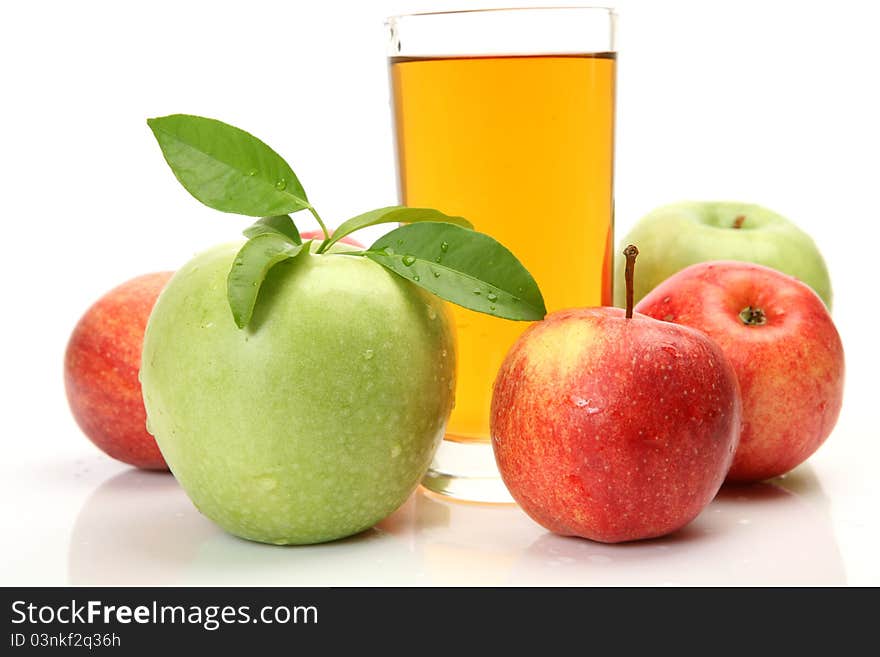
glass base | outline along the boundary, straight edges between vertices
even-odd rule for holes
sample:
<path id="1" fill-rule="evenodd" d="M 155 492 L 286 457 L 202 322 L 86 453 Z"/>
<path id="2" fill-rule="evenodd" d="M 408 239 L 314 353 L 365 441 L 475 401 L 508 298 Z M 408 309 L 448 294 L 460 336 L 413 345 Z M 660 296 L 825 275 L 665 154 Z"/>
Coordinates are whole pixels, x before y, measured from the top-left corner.
<path id="1" fill-rule="evenodd" d="M 422 481 L 423 488 L 438 495 L 460 501 L 499 504 L 515 504 L 499 474 L 490 442 L 457 442 L 449 440 L 443 440 L 426 475 Z"/>

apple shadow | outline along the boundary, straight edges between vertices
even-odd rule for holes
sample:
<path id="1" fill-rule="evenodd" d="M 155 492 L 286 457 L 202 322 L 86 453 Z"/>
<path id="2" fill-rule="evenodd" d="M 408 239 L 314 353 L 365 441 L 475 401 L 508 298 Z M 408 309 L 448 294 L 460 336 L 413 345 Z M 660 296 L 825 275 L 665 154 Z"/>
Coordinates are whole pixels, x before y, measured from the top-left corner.
<path id="1" fill-rule="evenodd" d="M 417 570 L 410 541 L 405 536 L 412 528 L 413 504 L 410 500 L 393 514 L 372 528 L 353 536 L 323 544 L 296 546 L 275 546 L 248 541 L 228 534 L 199 513 L 170 474 L 131 469 L 113 476 L 96 488 L 81 508 L 72 531 L 68 555 L 68 581 L 74 585 L 176 585 L 195 584 L 328 586 L 333 585 L 382 585 L 391 566 L 402 576 Z M 375 567 L 364 568 L 364 561 Z"/>
<path id="2" fill-rule="evenodd" d="M 810 466 L 804 466 L 784 479 L 744 486 L 725 486 L 698 518 L 678 532 L 662 538 L 618 544 L 602 544 L 579 538 L 544 534 L 527 549 L 512 573 L 512 583 L 520 585 L 548 584 L 567 585 L 621 585 L 625 586 L 690 585 L 734 586 L 749 585 L 791 586 L 802 585 L 841 585 L 846 583 L 845 569 L 835 537 L 827 498 Z"/>

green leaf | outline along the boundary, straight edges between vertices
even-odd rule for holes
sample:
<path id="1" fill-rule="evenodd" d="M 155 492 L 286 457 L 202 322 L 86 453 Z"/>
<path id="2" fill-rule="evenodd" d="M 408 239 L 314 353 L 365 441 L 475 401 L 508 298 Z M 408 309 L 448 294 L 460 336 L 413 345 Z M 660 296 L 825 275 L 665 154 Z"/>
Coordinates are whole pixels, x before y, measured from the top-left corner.
<path id="1" fill-rule="evenodd" d="M 365 254 L 369 258 L 444 299 L 475 311 L 514 320 L 540 320 L 546 313 L 545 304 L 537 283 L 521 263 L 508 249 L 488 235 L 447 223 L 427 222 L 405 225 L 390 232 L 375 242 Z"/>
<path id="2" fill-rule="evenodd" d="M 253 238 L 259 235 L 268 233 L 281 235 L 285 237 L 292 243 L 298 245 L 302 244 L 301 236 L 290 215 L 276 215 L 262 218 L 243 231 L 244 235 L 249 238 Z"/>
<path id="3" fill-rule="evenodd" d="M 305 246 L 292 244 L 287 237 L 276 233 L 263 233 L 246 242 L 236 256 L 227 279 L 227 295 L 235 323 L 241 329 L 247 326 L 251 319 L 261 285 L 270 269 L 279 262 L 297 256 Z"/>
<path id="4" fill-rule="evenodd" d="M 310 207 L 304 190 L 290 166 L 271 148 L 249 133 L 217 120 L 190 115 L 176 114 L 147 121 L 170 167 L 181 184 L 199 201 L 210 207 L 221 211 L 253 216 L 271 216 L 291 213 Z"/>
<path id="5" fill-rule="evenodd" d="M 472 224 L 462 217 L 446 215 L 438 210 L 427 208 L 411 208 L 403 206 L 390 206 L 370 211 L 354 217 L 342 223 L 334 232 L 330 240 L 322 246 L 321 253 L 344 237 L 360 229 L 370 226 L 386 223 L 402 223 L 409 224 L 428 221 L 454 224 L 468 228 L 472 228 Z"/>

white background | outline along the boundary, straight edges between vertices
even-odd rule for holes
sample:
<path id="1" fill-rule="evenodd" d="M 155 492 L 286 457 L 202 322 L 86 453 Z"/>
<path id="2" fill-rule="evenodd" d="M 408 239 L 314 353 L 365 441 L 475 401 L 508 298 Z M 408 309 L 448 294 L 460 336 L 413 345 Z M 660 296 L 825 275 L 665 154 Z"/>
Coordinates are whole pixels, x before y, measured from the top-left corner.
<path id="1" fill-rule="evenodd" d="M 812 234 L 827 258 L 836 294 L 834 313 L 847 353 L 848 376 L 843 416 L 828 443 L 792 480 L 788 502 L 810 510 L 800 515 L 727 495 L 697 521 L 698 531 L 721 539 L 648 545 L 627 552 L 548 536 L 515 509 L 483 510 L 415 499 L 371 537 L 308 551 L 281 552 L 231 539 L 199 517 L 169 480 L 139 475 L 104 457 L 80 434 L 67 409 L 61 375 L 64 344 L 79 315 L 103 292 L 136 274 L 178 267 L 200 249 L 236 236 L 248 220 L 202 208 L 174 181 L 144 121 L 147 117 L 182 112 L 218 117 L 261 136 L 292 164 L 317 208 L 331 223 L 396 200 L 383 18 L 394 13 L 475 7 L 474 2 L 293 2 L 62 2 L 4 3 L 0 12 L 0 174 L 3 196 L 2 308 L 0 350 L 4 450 L 0 462 L 1 583 L 163 582 L 343 583 L 779 583 L 780 563 L 789 583 L 880 583 L 878 510 L 877 325 L 873 248 L 880 248 L 877 195 L 880 176 L 878 7 L 874 2 L 620 1 L 617 178 L 618 236 L 653 206 L 681 199 L 732 199 L 762 203 L 786 215 Z M 426 530 L 421 520 L 432 503 L 445 522 Z M 306 558 L 310 575 L 290 567 Z M 765 528 L 725 532 L 751 523 Z M 390 561 L 379 578 L 374 565 Z"/>

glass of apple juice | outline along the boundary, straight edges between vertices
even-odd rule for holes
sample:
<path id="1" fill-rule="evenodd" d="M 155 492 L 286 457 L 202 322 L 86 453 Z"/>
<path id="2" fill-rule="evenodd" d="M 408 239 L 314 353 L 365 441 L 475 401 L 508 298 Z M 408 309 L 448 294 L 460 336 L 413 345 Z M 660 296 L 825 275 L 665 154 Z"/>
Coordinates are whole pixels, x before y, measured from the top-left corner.
<path id="1" fill-rule="evenodd" d="M 613 223 L 613 168 L 616 66 L 614 11 L 603 8 L 534 8 L 413 14 L 388 18 L 390 67 L 400 202 L 410 207 L 430 207 L 469 219 L 477 230 L 488 233 L 514 252 L 537 280 L 549 311 L 570 307 L 611 304 Z M 423 484 L 429 491 L 463 500 L 500 503 L 512 501 L 499 477 L 491 447 L 489 420 L 493 381 L 507 351 L 529 323 L 503 320 L 453 306 L 458 351 L 456 401 L 443 441 Z"/>

